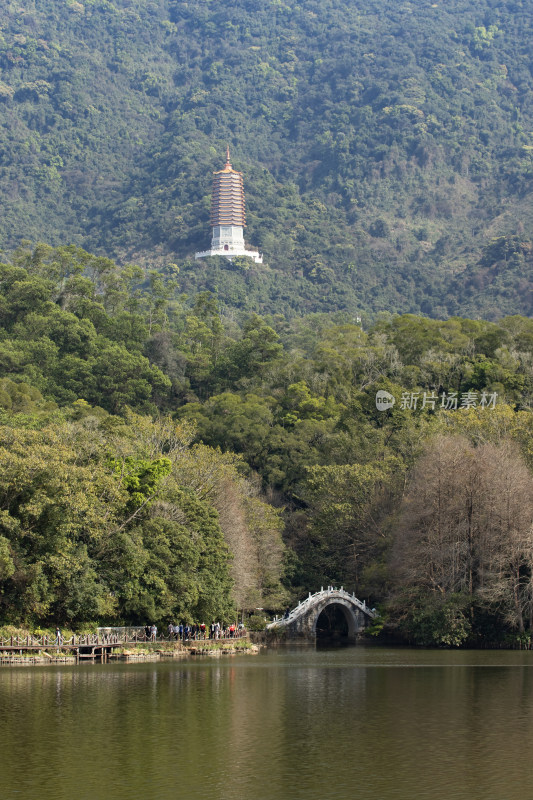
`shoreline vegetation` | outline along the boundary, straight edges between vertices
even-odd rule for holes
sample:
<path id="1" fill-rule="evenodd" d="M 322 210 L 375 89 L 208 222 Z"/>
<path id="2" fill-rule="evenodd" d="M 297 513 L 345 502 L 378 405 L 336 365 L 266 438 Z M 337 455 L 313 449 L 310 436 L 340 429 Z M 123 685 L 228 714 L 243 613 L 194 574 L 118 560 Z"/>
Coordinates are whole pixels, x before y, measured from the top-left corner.
<path id="1" fill-rule="evenodd" d="M 111 653 L 108 657 L 106 663 L 117 662 L 135 663 L 149 661 L 158 661 L 166 659 L 181 659 L 193 656 L 207 656 L 214 657 L 245 654 L 254 655 L 258 654 L 261 648 L 249 642 L 247 647 L 244 643 L 236 644 L 229 644 L 225 643 L 219 646 L 207 646 L 203 647 L 193 646 L 171 651 L 162 650 L 144 651 L 140 648 L 137 652 L 119 649 Z M 92 663 L 101 661 L 96 657 L 82 661 L 77 660 L 75 656 L 60 652 L 53 654 L 46 652 L 34 655 L 27 653 L 22 655 L 8 654 L 0 651 L 0 666 L 37 666 L 57 664 L 65 664 L 76 665 L 87 662 Z"/>
<path id="2" fill-rule="evenodd" d="M 397 648 L 435 649 L 435 645 L 407 642 L 389 634 L 376 638 L 372 628 L 361 631 L 355 642 L 349 642 L 342 637 L 333 635 L 329 640 L 318 638 L 314 640 L 287 637 L 286 631 L 247 631 L 234 638 L 211 639 L 169 640 L 162 634 L 160 640 L 131 642 L 126 647 L 109 645 L 104 659 L 100 653 L 77 655 L 72 648 L 52 644 L 54 634 L 51 629 L 44 631 L 39 629 L 38 636 L 49 635 L 50 644 L 37 651 L 26 649 L 36 641 L 36 634 L 25 629 L 8 626 L 0 629 L 0 659 L 0 666 L 42 666 L 55 664 L 78 665 L 84 662 L 95 663 L 131 663 L 152 662 L 201 656 L 214 657 L 241 655 L 257 655 L 262 650 L 283 647 L 316 647 L 324 644 L 335 647 L 348 647 L 353 646 Z M 495 650 L 533 650 L 533 642 L 529 638 L 511 635 L 500 641 L 472 643 L 457 645 L 442 642 L 436 649 Z M 70 631 L 65 631 L 66 644 L 75 635 Z M 6 640 L 10 640 L 14 648 L 10 651 L 5 650 Z"/>
<path id="3" fill-rule="evenodd" d="M 258 655 L 263 648 L 276 649 L 284 646 L 312 648 L 318 642 L 296 639 L 291 640 L 277 636 L 266 637 L 255 643 L 246 637 L 240 640 L 217 642 L 208 640 L 196 642 L 167 644 L 161 643 L 149 643 L 127 648 L 114 648 L 106 658 L 104 663 L 134 663 L 153 662 L 202 656 L 207 657 L 216 657 L 240 655 Z M 49 652 L 45 650 L 33 654 L 27 651 L 20 654 L 10 653 L 0 650 L 0 667 L 22 667 L 56 665 L 78 665 L 82 663 L 102 663 L 99 656 L 79 660 L 76 656 L 63 651 L 58 647 L 57 651 Z M 450 650 L 454 649 L 475 650 L 533 650 L 533 642 L 524 643 L 518 639 L 512 641 L 459 648 L 448 646 L 424 646 L 395 641 L 373 641 L 363 636 L 357 643 L 344 644 L 337 639 L 335 646 L 395 648 L 431 649 Z"/>

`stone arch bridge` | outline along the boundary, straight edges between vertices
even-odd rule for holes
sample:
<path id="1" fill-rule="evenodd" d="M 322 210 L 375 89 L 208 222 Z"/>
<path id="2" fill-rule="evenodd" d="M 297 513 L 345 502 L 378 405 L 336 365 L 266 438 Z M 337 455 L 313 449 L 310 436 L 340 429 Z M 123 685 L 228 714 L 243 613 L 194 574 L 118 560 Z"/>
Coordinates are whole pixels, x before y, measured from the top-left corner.
<path id="1" fill-rule="evenodd" d="M 344 634 L 349 640 L 354 641 L 359 633 L 372 621 L 378 616 L 376 611 L 342 588 L 328 587 L 310 595 L 284 617 L 276 617 L 273 622 L 267 625 L 267 630 L 276 631 L 286 631 L 288 638 L 303 638 L 314 639 L 323 630 L 333 632 L 338 628 L 339 620 Z"/>

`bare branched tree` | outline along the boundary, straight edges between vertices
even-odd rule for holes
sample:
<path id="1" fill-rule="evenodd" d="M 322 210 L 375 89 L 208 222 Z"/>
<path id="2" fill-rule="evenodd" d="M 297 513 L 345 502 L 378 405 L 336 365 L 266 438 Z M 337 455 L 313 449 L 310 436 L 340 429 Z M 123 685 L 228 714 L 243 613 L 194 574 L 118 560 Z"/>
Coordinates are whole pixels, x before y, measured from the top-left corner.
<path id="1" fill-rule="evenodd" d="M 516 446 L 507 440 L 498 445 L 485 444 L 475 447 L 467 438 L 442 436 L 432 441 L 416 465 L 402 506 L 393 555 L 395 569 L 401 584 L 446 597 L 454 593 L 461 593 L 501 612 L 509 624 L 522 632 L 533 625 L 533 478 Z"/>

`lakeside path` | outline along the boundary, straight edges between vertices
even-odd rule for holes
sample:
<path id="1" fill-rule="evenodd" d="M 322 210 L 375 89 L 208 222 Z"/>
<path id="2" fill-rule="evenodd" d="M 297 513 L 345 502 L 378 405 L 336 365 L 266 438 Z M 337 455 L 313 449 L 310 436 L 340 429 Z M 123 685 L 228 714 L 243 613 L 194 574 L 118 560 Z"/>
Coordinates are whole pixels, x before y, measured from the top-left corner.
<path id="1" fill-rule="evenodd" d="M 60 645 L 52 645 L 28 641 L 31 637 L 20 642 L 11 640 L 8 646 L 0 640 L 0 666 L 35 666 L 55 663 L 70 664 L 78 664 L 84 661 L 97 661 L 103 663 L 120 661 L 131 662 L 178 659 L 201 655 L 215 656 L 242 654 L 257 654 L 261 647 L 252 643 L 247 635 L 236 638 L 228 638 L 213 640 L 191 640 L 186 642 L 165 640 L 152 642 L 152 641 L 111 642 L 102 640 L 96 641 L 97 637 L 80 637 L 75 641 L 64 642 Z"/>

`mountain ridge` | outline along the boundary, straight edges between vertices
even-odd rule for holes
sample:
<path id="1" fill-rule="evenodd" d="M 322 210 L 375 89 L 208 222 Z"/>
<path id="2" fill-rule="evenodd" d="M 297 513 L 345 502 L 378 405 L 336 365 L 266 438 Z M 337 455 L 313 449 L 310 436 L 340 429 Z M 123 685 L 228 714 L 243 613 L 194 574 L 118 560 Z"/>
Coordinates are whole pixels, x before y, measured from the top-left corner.
<path id="1" fill-rule="evenodd" d="M 259 311 L 275 312 L 275 291 L 293 295 L 283 306 L 296 312 L 342 310 L 354 313 L 388 310 L 444 317 L 457 312 L 496 318 L 502 303 L 506 313 L 531 313 L 529 261 L 520 275 L 509 273 L 505 282 L 482 286 L 475 298 L 458 295 L 457 275 L 482 272 L 494 239 L 517 236 L 526 248 L 533 237 L 533 212 L 529 188 L 533 159 L 531 17 L 525 3 L 453 0 L 445 6 L 418 1 L 396 5 L 383 0 L 368 0 L 356 7 L 344 1 L 239 0 L 231 5 L 197 0 L 188 3 L 91 0 L 86 3 L 37 0 L 24 9 L 10 0 L 0 14 L 0 190 L 2 247 L 9 252 L 23 239 L 74 243 L 97 253 L 160 268 L 170 261 L 182 268 L 184 290 L 197 291 L 215 284 L 218 266 L 194 264 L 190 259 L 209 242 L 209 195 L 212 171 L 220 167 L 227 142 L 236 168 L 244 172 L 248 218 L 247 239 L 264 252 L 276 290 L 257 297 Z M 231 307 L 231 286 L 219 300 Z"/>

